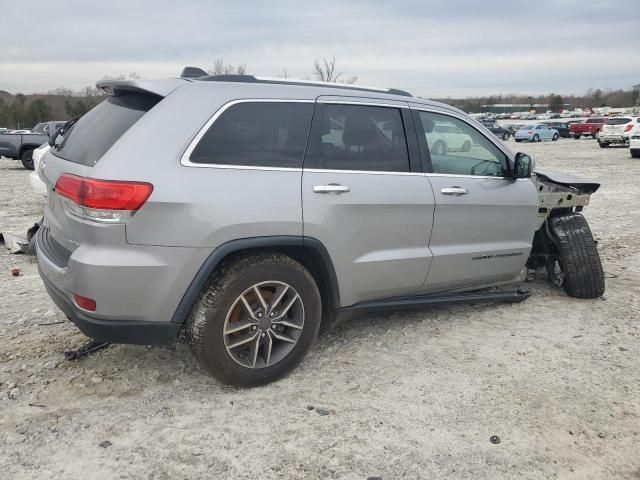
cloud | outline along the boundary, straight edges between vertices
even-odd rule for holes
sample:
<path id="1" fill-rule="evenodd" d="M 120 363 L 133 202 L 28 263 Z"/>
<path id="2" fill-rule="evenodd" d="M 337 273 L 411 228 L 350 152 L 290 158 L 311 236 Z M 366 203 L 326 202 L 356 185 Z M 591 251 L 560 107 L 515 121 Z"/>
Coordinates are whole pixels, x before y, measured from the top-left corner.
<path id="1" fill-rule="evenodd" d="M 177 75 L 184 65 L 210 67 L 217 56 L 229 63 L 246 63 L 251 74 L 276 75 L 286 67 L 291 76 L 310 77 L 314 58 L 334 55 L 345 76 L 358 75 L 360 83 L 405 88 L 417 95 L 430 97 L 516 92 L 543 93 L 547 92 L 580 93 L 590 87 L 627 87 L 640 81 L 633 67 L 640 64 L 640 51 L 634 45 L 640 17 L 621 14 L 616 1 L 539 0 L 535 1 L 481 2 L 476 0 L 355 2 L 325 0 L 317 4 L 295 1 L 213 2 L 202 0 L 169 1 L 85 2 L 78 0 L 46 2 L 23 0 L 3 6 L 3 42 L 0 54 L 0 89 L 27 92 L 48 90 L 61 86 L 77 88 L 92 84 L 103 76 L 134 72 L 149 77 Z"/>

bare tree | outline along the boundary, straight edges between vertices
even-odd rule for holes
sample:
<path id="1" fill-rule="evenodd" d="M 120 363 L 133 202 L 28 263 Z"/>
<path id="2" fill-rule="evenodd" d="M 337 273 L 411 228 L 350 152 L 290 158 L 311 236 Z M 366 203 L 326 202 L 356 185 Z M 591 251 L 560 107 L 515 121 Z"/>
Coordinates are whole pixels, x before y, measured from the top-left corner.
<path id="1" fill-rule="evenodd" d="M 322 63 L 317 59 L 314 60 L 314 75 L 319 81 L 331 83 L 343 83 L 352 84 L 357 81 L 357 77 L 353 76 L 345 79 L 341 79 L 342 72 L 336 72 L 336 63 L 335 56 L 332 56 L 330 60 L 323 56 Z"/>
<path id="2" fill-rule="evenodd" d="M 278 76 L 281 78 L 287 79 L 291 77 L 290 76 L 286 67 L 284 67 L 281 72 Z"/>
<path id="3" fill-rule="evenodd" d="M 225 65 L 224 61 L 221 57 L 214 60 L 213 68 L 209 70 L 209 73 L 213 75 L 244 75 L 247 73 L 247 69 L 246 64 L 240 64 L 234 67 L 233 65 L 229 64 Z"/>

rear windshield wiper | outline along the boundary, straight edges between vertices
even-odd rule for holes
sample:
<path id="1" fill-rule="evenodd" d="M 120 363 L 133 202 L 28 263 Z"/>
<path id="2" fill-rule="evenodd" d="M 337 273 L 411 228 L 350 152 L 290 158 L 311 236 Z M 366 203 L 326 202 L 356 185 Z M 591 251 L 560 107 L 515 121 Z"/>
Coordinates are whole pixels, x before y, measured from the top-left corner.
<path id="1" fill-rule="evenodd" d="M 80 117 L 75 118 L 70 120 L 57 129 L 54 132 L 49 139 L 48 144 L 52 147 L 56 147 L 55 141 L 59 135 L 63 135 L 78 121 Z"/>

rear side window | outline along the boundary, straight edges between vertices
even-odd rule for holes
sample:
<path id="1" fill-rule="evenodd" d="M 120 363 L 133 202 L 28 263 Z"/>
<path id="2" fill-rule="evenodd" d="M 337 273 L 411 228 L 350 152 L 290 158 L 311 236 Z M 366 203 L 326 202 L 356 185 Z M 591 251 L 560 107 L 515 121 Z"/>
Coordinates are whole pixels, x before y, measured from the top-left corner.
<path id="1" fill-rule="evenodd" d="M 132 93 L 109 97 L 78 120 L 68 131 L 64 136 L 56 138 L 56 146 L 51 150 L 55 155 L 69 161 L 89 166 L 95 165 L 111 146 L 148 111 L 160 101 L 161 97 L 152 94 Z"/>
<path id="2" fill-rule="evenodd" d="M 233 105 L 224 111 L 214 122 L 201 139 L 191 154 L 190 161 L 194 163 L 239 166 L 260 166 L 290 168 L 301 168 L 303 156 L 312 116 L 313 104 L 297 102 L 246 102 Z"/>
<path id="3" fill-rule="evenodd" d="M 628 118 L 611 118 L 605 123 L 608 125 L 623 125 L 632 121 L 632 119 Z"/>
<path id="4" fill-rule="evenodd" d="M 320 104 L 318 113 L 314 119 L 307 160 L 305 166 L 321 169 L 402 172 L 410 172 L 408 149 L 401 112 L 398 108 L 357 105 Z"/>

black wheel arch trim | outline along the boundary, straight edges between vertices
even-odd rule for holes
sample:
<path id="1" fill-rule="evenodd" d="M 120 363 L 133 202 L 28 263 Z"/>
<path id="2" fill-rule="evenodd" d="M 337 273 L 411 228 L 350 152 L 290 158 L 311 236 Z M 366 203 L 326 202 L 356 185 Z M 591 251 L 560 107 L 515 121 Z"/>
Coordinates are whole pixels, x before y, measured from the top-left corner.
<path id="1" fill-rule="evenodd" d="M 297 247 L 315 255 L 319 261 L 323 276 L 328 282 L 327 289 L 329 304 L 332 308 L 340 308 L 340 298 L 338 282 L 332 260 L 325 246 L 318 240 L 312 237 L 292 236 L 284 236 L 270 236 L 246 238 L 229 241 L 215 248 L 197 272 L 183 296 L 171 319 L 171 323 L 178 324 L 184 323 L 204 286 L 220 263 L 230 255 L 242 251 L 256 249 L 274 249 L 292 247 Z"/>

